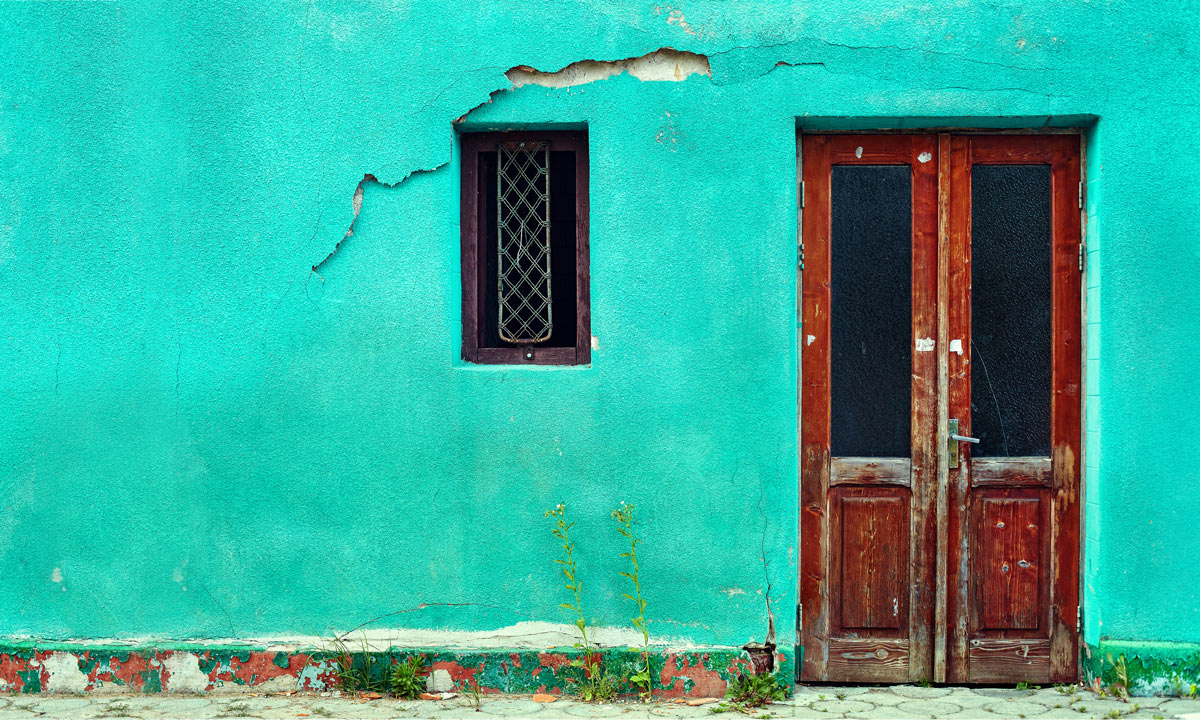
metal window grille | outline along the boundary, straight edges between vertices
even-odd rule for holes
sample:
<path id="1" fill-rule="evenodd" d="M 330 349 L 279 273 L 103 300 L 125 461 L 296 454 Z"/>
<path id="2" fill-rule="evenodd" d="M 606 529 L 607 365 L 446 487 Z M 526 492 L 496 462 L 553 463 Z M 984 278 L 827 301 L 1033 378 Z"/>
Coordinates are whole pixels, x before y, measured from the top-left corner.
<path id="1" fill-rule="evenodd" d="M 498 334 L 503 341 L 518 344 L 538 343 L 549 339 L 553 330 L 551 282 L 549 147 L 546 142 L 499 143 L 497 168 L 498 288 Z"/>

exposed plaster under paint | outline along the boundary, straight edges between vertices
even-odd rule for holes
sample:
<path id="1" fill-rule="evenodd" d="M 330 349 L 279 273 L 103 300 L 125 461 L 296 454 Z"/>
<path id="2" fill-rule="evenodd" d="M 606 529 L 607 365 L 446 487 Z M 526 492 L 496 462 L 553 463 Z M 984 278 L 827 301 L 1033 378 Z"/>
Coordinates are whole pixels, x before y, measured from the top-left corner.
<path id="1" fill-rule="evenodd" d="M 692 75 L 713 76 L 707 56 L 685 51 L 677 51 L 671 48 L 663 48 L 639 57 L 610 61 L 580 60 L 554 72 L 540 71 L 528 66 L 513 67 L 505 74 L 516 89 L 530 84 L 551 88 L 564 88 L 594 82 L 625 73 L 646 82 L 672 81 L 676 82 L 684 80 Z"/>
<path id="2" fill-rule="evenodd" d="M 334 633 L 356 646 L 365 640 L 372 651 L 384 651 L 390 648 L 511 649 L 539 649 L 569 647 L 578 642 L 578 630 L 573 624 L 536 621 L 523 621 L 510 626 L 484 631 L 465 631 L 440 628 L 428 629 L 391 628 L 354 630 L 347 633 Z M 89 638 L 46 641 L 63 646 L 107 646 L 130 647 L 192 645 L 232 647 L 244 646 L 283 652 L 292 652 L 303 649 L 336 650 L 337 646 L 330 638 L 318 636 L 288 635 L 274 635 L 252 638 L 216 638 L 190 639 L 185 642 L 149 637 L 110 639 Z M 604 648 L 641 646 L 642 641 L 641 631 L 631 627 L 589 626 L 589 640 Z M 732 646 L 702 646 L 672 637 L 651 637 L 651 644 L 668 652 L 690 652 L 705 649 L 731 649 Z M 42 640 L 38 638 L 15 636 L 6 639 L 33 642 Z"/>

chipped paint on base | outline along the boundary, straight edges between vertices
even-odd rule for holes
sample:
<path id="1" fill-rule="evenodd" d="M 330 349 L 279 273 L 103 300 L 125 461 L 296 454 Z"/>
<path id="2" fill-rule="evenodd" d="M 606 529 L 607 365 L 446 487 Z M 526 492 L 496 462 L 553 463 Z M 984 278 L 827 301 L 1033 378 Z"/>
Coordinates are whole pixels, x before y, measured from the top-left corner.
<path id="1" fill-rule="evenodd" d="M 1099 645 L 1085 644 L 1080 652 L 1084 678 L 1089 684 L 1097 680 L 1105 687 L 1117 682 L 1117 666 L 1123 656 L 1129 684 L 1128 691 L 1135 696 L 1188 696 L 1195 690 L 1200 693 L 1200 644 L 1101 640 Z"/>
<path id="2" fill-rule="evenodd" d="M 0 691 L 25 693 L 164 692 L 194 693 L 305 690 L 323 691 L 335 688 L 336 654 L 325 649 L 285 651 L 224 646 L 176 648 L 160 646 L 97 646 L 44 649 L 28 644 L 0 645 Z M 429 670 L 446 670 L 455 682 L 476 682 L 483 693 L 561 693 L 569 691 L 577 670 L 570 663 L 582 653 L 573 649 L 546 651 L 514 649 L 461 650 L 448 648 L 408 649 L 391 648 L 370 652 L 378 669 L 419 653 Z M 721 696 L 729 679 L 751 663 L 743 649 L 709 648 L 688 651 L 652 650 L 656 694 L 666 697 Z M 622 648 L 604 650 L 602 663 L 615 678 L 622 693 L 637 692 L 625 679 L 637 671 L 640 661 L 639 651 Z M 779 676 L 791 680 L 794 667 L 792 655 L 780 651 L 776 659 Z M 352 653 L 360 664 L 361 654 Z"/>

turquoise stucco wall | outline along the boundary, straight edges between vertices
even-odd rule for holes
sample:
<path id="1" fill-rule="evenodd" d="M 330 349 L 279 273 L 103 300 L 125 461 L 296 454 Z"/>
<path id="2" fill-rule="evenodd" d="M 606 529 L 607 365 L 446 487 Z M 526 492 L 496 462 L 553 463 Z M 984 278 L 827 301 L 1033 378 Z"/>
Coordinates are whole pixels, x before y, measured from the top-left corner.
<path id="1" fill-rule="evenodd" d="M 784 638 L 794 618 L 796 498 L 795 127 L 1087 124 L 1089 209 L 1086 637 L 1200 642 L 1199 540 L 1200 406 L 1196 383 L 1200 200 L 1189 161 L 1197 136 L 1200 23 L 1196 3 L 966 1 L 947 6 L 888 2 L 615 3 L 530 0 L 520 3 L 338 2 L 162 5 L 117 1 L 0 4 L 0 552 L 0 635 L 205 637 L 329 633 L 399 609 L 444 602 L 385 621 L 388 626 L 489 631 L 525 620 L 563 620 L 544 509 L 565 500 L 575 518 L 590 615 L 599 624 L 624 624 L 615 533 L 606 512 L 623 499 L 640 508 L 651 631 L 660 638 L 729 646 L 763 638 L 767 582 Z M 465 128 L 587 124 L 591 147 L 593 365 L 586 369 L 477 368 L 458 361 L 459 291 L 455 119 Z M 631 58 L 665 46 L 709 55 L 713 76 L 645 83 L 626 75 L 568 89 L 510 88 L 503 72 L 517 64 L 554 71 L 576 60 Z M 354 234 L 316 276 L 310 272 L 350 227 L 354 188 L 370 172 Z"/>

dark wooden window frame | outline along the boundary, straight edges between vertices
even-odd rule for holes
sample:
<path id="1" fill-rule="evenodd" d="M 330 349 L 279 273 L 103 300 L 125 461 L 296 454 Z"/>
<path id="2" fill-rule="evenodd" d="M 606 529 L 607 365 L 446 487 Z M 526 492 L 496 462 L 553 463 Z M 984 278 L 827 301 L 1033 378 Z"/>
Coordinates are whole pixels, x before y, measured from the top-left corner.
<path id="1" fill-rule="evenodd" d="M 461 134 L 461 225 L 462 315 L 462 356 L 465 361 L 480 364 L 534 365 L 587 365 L 591 359 L 589 242 L 588 143 L 586 131 L 559 131 L 475 132 Z M 478 171 L 480 153 L 494 151 L 498 142 L 523 142 L 528 141 L 550 142 L 550 151 L 574 151 L 576 160 L 575 180 L 576 336 L 574 346 L 481 347 L 484 329 L 482 312 L 486 279 L 481 269 L 486 267 L 482 231 L 487 222 L 482 214 L 486 205 L 478 200 L 483 186 Z"/>

